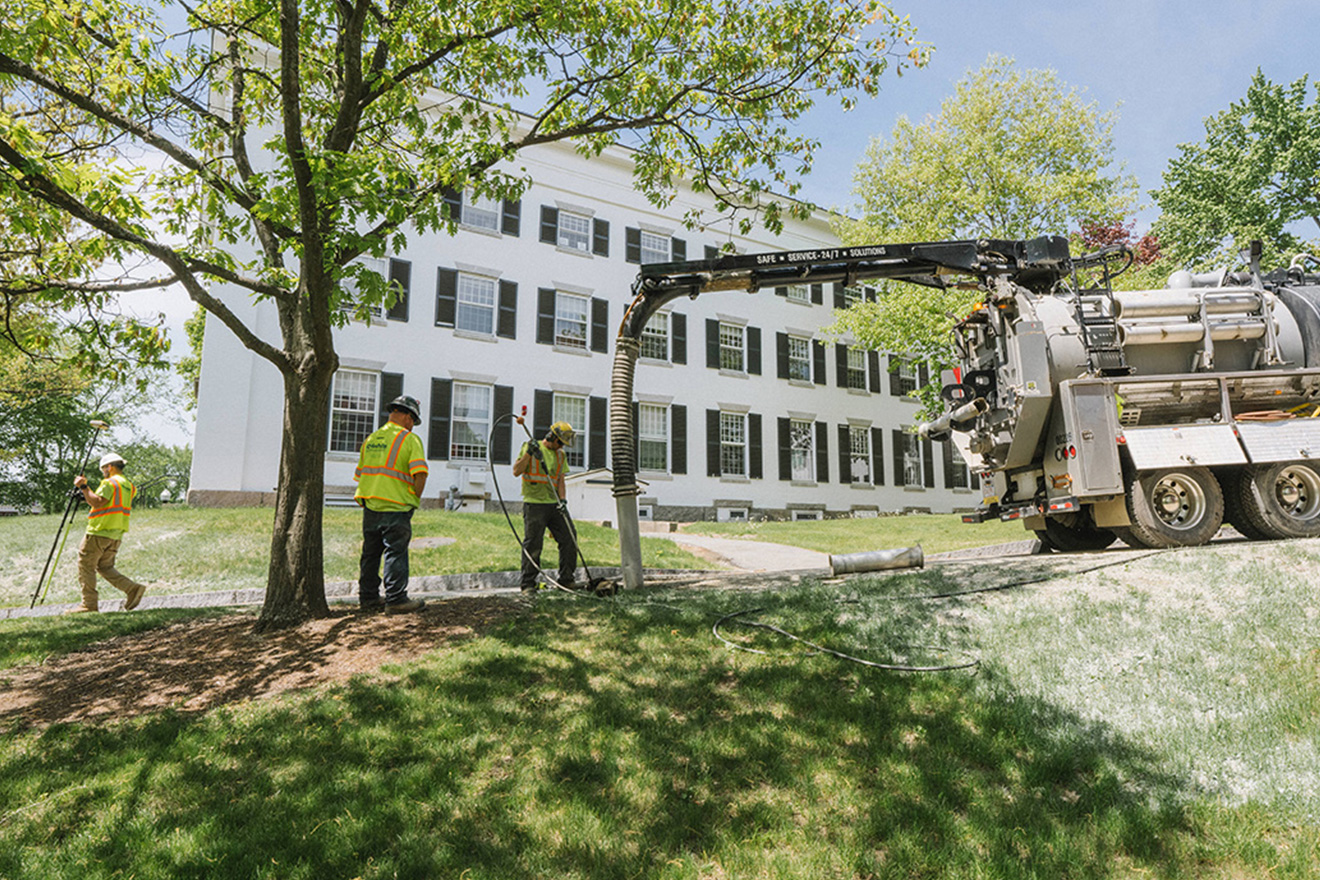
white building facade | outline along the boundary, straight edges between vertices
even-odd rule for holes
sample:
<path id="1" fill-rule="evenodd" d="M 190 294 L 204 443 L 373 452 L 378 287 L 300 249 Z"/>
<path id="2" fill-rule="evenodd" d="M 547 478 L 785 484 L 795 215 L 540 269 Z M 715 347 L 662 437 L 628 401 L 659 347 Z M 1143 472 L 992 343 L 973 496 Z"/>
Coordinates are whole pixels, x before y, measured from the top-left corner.
<path id="1" fill-rule="evenodd" d="M 407 248 L 371 265 L 404 289 L 397 304 L 368 323 L 356 320 L 336 333 L 339 362 L 327 424 L 326 493 L 332 503 L 349 498 L 359 443 L 383 421 L 385 404 L 404 393 L 422 402 L 421 436 L 432 471 L 424 504 L 489 510 L 496 501 L 489 460 L 507 500 L 519 497 L 509 465 L 525 435 L 505 414 L 524 409 L 537 437 L 555 420 L 568 420 L 579 432 L 569 463 L 575 471 L 609 467 L 608 406 L 613 344 L 641 263 L 707 259 L 729 242 L 738 253 L 837 247 L 824 213 L 804 222 L 786 219 L 783 234 L 736 235 L 724 229 L 689 230 L 676 217 L 712 203 L 688 191 L 661 211 L 633 189 L 631 155 L 621 148 L 587 160 L 566 145 L 545 145 L 518 156 L 533 183 L 517 203 L 478 203 L 457 193 L 450 202 L 463 213 L 458 235 L 412 233 Z M 913 433 L 919 405 L 905 394 L 926 378 L 892 357 L 853 349 L 822 334 L 839 308 L 861 292 L 828 285 L 806 285 L 756 293 L 718 292 L 670 304 L 647 326 L 635 380 L 641 517 L 684 521 L 869 516 L 904 510 L 944 512 L 975 507 L 970 474 L 950 445 L 922 440 Z M 189 503 L 200 505 L 273 504 L 280 452 L 282 384 L 276 368 L 246 349 L 220 322 L 208 318 L 203 350 Z M 274 308 L 219 289 L 220 294 L 264 339 L 279 339 Z"/>

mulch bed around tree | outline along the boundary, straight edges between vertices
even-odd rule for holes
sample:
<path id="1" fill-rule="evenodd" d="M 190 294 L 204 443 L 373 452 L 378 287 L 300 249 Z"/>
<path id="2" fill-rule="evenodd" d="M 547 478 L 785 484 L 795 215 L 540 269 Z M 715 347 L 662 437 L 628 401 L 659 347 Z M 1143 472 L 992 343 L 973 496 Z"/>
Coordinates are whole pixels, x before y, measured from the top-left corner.
<path id="1" fill-rule="evenodd" d="M 399 615 L 368 614 L 344 610 L 278 633 L 256 634 L 253 615 L 237 614 L 181 621 L 146 632 L 109 639 L 76 652 L 52 658 L 41 665 L 0 670 L 0 729 L 13 729 L 67 722 L 110 722 L 165 709 L 198 713 L 226 704 L 269 697 L 284 692 L 345 681 L 355 675 L 376 672 L 384 665 L 410 660 L 433 649 L 471 637 L 523 610 L 508 598 L 469 598 L 430 603 L 418 613 Z"/>

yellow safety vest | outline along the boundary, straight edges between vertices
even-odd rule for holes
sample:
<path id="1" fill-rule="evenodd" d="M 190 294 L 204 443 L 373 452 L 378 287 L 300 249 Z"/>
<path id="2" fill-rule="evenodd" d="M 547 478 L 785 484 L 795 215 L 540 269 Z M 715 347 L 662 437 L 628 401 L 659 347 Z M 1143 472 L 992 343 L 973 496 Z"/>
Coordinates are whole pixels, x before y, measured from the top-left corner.
<path id="1" fill-rule="evenodd" d="M 553 460 L 547 465 L 533 456 L 529 468 L 522 475 L 522 497 L 525 502 L 556 504 L 560 500 L 556 483 L 565 476 L 568 470 L 566 456 L 563 450 L 552 451 L 542 443 L 540 447 L 543 456 Z M 519 452 L 519 459 L 526 453 L 528 444 L 524 443 Z"/>
<path id="2" fill-rule="evenodd" d="M 419 500 L 413 487 L 413 478 L 416 474 L 429 472 L 421 440 L 407 429 L 393 422 L 388 422 L 368 437 L 361 446 L 358 465 L 354 477 L 358 484 L 354 499 L 360 504 L 374 511 L 399 511 L 418 508 Z"/>
<path id="3" fill-rule="evenodd" d="M 92 534 L 113 533 L 124 534 L 128 529 L 132 506 L 136 490 L 132 483 L 123 475 L 117 474 L 104 479 L 94 493 L 110 502 L 104 507 L 92 509 L 89 514 L 87 531 Z"/>

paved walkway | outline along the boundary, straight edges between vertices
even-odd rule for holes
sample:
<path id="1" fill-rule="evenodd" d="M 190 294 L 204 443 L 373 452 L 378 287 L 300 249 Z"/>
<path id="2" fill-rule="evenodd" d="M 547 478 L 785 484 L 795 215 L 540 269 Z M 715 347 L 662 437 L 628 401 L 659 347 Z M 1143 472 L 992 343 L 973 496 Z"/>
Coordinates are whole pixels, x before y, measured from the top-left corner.
<path id="1" fill-rule="evenodd" d="M 648 533 L 645 537 L 659 537 L 667 539 L 703 558 L 708 558 L 742 571 L 807 571 L 829 573 L 830 565 L 828 554 L 782 544 L 682 533 Z"/>

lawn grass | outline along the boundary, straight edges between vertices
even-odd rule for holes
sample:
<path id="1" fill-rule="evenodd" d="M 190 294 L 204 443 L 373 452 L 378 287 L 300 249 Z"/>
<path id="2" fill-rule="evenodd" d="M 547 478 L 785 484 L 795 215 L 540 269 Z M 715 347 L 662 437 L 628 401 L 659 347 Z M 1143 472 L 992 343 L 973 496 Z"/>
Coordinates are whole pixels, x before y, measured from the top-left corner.
<path id="1" fill-rule="evenodd" d="M 7 732 L 0 753 L 0 878 L 70 877 L 617 878 L 1310 878 L 1320 875 L 1317 641 L 1320 541 L 1216 547 L 1146 556 L 1081 575 L 1050 577 L 1052 558 L 1031 560 L 1026 574 L 973 564 L 763 590 L 648 591 L 597 604 L 549 594 L 530 612 L 484 635 L 391 669 L 397 679 L 358 677 L 347 685 L 194 715 L 162 713 L 103 727 L 84 725 Z M 755 619 L 873 661 L 937 663 L 972 653 L 982 660 L 977 672 L 901 676 L 811 653 L 778 635 L 725 622 L 722 635 L 764 655 L 732 650 L 710 633 L 716 619 L 755 607 Z M 1024 580 L 1036 583 L 935 601 L 913 597 Z"/>
<path id="2" fill-rule="evenodd" d="M 921 545 L 925 555 L 1029 539 L 1036 537 L 1016 522 L 991 521 L 978 524 L 965 524 L 959 514 L 907 514 L 872 518 L 848 518 L 816 521 L 768 522 L 693 523 L 682 527 L 685 532 L 786 544 L 830 554 L 844 554 Z"/>
<path id="3" fill-rule="evenodd" d="M 127 576 L 151 585 L 153 595 L 265 587 L 273 513 L 270 508 L 172 508 L 135 510 L 132 527 L 120 549 L 118 566 Z M 414 516 L 414 537 L 453 537 L 456 544 L 416 548 L 409 554 L 413 575 L 437 575 L 517 569 L 519 551 L 503 515 L 423 510 Z M 0 606 L 27 605 L 37 584 L 59 523 L 59 515 L 0 518 Z M 326 509 L 323 535 L 326 580 L 355 580 L 361 543 L 361 513 L 355 509 Z M 80 596 L 76 579 L 77 546 L 85 527 L 85 518 L 79 517 L 69 537 L 45 602 L 52 604 L 76 602 Z M 643 565 L 656 568 L 709 569 L 712 565 L 663 539 L 643 538 Z M 584 553 L 592 566 L 618 565 L 619 554 L 616 531 L 585 523 L 578 526 Z M 102 598 L 116 598 L 121 594 L 102 582 Z"/>

